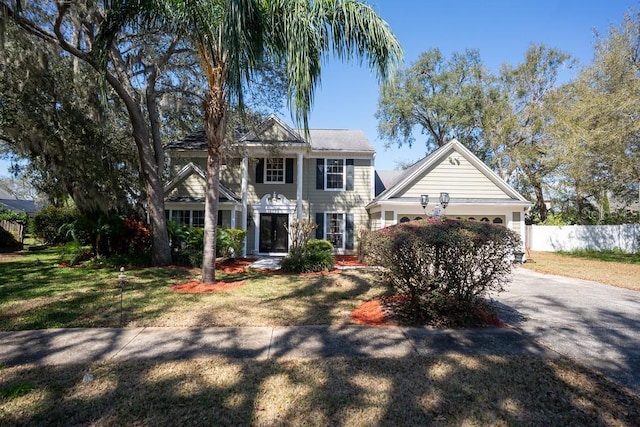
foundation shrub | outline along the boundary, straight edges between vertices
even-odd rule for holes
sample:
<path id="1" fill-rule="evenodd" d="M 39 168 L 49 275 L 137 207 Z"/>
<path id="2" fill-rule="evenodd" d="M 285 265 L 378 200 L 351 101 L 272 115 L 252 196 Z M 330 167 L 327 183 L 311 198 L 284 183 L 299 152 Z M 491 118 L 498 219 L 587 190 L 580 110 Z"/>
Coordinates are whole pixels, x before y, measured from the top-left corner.
<path id="1" fill-rule="evenodd" d="M 314 239 L 310 239 L 304 245 L 293 248 L 283 260 L 281 264 L 281 270 L 285 272 L 297 273 L 316 272 L 329 271 L 333 269 L 335 261 L 333 254 L 333 246 L 328 240 Z"/>
<path id="2" fill-rule="evenodd" d="M 445 219 L 430 219 L 399 224 L 369 233 L 365 241 L 365 259 L 367 263 L 387 267 L 383 273 L 387 282 L 393 286 L 396 292 L 406 297 L 406 304 L 402 310 L 413 320 L 421 322 L 441 322 L 462 325 L 472 323 L 484 306 L 484 298 L 489 291 L 501 291 L 509 279 L 513 264 L 513 253 L 519 246 L 519 236 L 507 228 L 483 222 L 473 222 Z"/>

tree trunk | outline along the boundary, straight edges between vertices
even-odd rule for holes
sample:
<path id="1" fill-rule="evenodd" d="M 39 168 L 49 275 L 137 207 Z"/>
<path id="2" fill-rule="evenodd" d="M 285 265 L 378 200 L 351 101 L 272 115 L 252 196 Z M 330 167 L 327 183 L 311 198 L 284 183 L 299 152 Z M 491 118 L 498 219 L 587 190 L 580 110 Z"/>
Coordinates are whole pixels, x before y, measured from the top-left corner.
<path id="1" fill-rule="evenodd" d="M 219 191 L 220 163 L 227 123 L 227 109 L 223 91 L 220 85 L 209 89 L 205 102 L 205 130 L 208 148 L 205 208 L 205 219 L 204 242 L 202 269 L 202 283 L 215 284 L 216 239 Z"/>
<path id="2" fill-rule="evenodd" d="M 536 198 L 539 213 L 541 222 L 545 222 L 548 216 L 548 213 L 541 185 L 537 183 L 533 185 L 534 191 Z"/>

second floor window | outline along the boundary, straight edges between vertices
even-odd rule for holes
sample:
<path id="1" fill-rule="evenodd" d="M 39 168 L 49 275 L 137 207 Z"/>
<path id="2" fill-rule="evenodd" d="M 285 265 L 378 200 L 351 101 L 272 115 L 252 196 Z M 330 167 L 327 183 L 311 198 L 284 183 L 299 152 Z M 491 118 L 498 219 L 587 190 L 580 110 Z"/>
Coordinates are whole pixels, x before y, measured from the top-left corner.
<path id="1" fill-rule="evenodd" d="M 344 159 L 326 159 L 326 166 L 325 164 L 326 175 L 325 173 L 326 178 L 325 189 L 337 189 L 341 190 L 344 189 L 345 178 L 345 174 Z"/>
<path id="2" fill-rule="evenodd" d="M 285 162 L 283 158 L 267 158 L 265 168 L 265 183 L 285 183 Z"/>

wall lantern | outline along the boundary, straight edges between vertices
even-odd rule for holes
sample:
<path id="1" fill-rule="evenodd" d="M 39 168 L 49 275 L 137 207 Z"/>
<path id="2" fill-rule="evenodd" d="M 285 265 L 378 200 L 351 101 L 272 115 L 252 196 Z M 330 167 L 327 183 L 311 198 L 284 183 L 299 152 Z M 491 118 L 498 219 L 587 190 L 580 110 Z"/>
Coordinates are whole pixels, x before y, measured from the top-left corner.
<path id="1" fill-rule="evenodd" d="M 445 210 L 450 201 L 450 197 L 448 193 L 446 192 L 441 192 L 440 195 L 439 200 L 440 204 Z"/>
<path id="2" fill-rule="evenodd" d="M 421 202 L 421 206 L 422 206 L 426 216 L 426 208 L 429 202 L 429 195 L 421 195 L 420 198 Z"/>

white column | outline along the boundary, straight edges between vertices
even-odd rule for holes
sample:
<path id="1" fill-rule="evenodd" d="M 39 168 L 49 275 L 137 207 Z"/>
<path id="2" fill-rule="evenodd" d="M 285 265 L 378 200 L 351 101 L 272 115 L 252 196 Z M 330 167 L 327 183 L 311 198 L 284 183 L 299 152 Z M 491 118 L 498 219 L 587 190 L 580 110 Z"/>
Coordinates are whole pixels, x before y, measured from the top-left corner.
<path id="1" fill-rule="evenodd" d="M 385 220 L 386 218 L 386 212 L 383 208 L 383 210 L 381 210 L 381 228 L 384 228 L 386 225 Z"/>
<path id="2" fill-rule="evenodd" d="M 236 227 L 236 208 L 235 203 L 232 207 L 231 212 L 230 227 L 231 229 L 235 229 Z"/>
<path id="3" fill-rule="evenodd" d="M 245 154 L 242 159 L 241 166 L 242 175 L 241 182 L 241 196 L 242 200 L 241 221 L 241 229 L 247 231 L 247 216 L 248 212 L 247 207 L 247 200 L 248 178 L 248 158 Z M 247 241 L 246 236 L 243 243 L 242 253 L 242 257 L 247 257 Z M 235 207 L 234 209 L 234 217 L 235 215 Z"/>
<path id="4" fill-rule="evenodd" d="M 297 200 L 296 201 L 297 219 L 300 220 L 303 218 L 303 206 L 302 202 L 303 192 L 303 154 L 298 152 L 297 157 L 297 179 L 296 196 Z"/>

